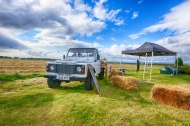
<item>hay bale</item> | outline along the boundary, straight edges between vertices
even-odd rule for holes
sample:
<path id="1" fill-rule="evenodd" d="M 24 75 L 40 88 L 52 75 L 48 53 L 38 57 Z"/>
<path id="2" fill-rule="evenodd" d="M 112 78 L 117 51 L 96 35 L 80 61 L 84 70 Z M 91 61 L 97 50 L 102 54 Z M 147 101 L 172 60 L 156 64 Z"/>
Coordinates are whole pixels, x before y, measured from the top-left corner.
<path id="1" fill-rule="evenodd" d="M 123 76 L 123 73 L 122 72 L 118 72 L 114 70 L 112 70 L 110 75 L 111 77 L 114 76 Z"/>
<path id="2" fill-rule="evenodd" d="M 169 105 L 176 107 L 185 109 L 190 110 L 190 91 L 183 88 L 171 86 L 161 85 L 156 85 L 152 87 L 151 95 L 152 99 L 153 99 L 157 102 Z"/>
<path id="3" fill-rule="evenodd" d="M 136 85 L 140 82 L 136 79 L 131 77 L 117 76 L 112 76 L 112 81 L 113 85 L 124 89 L 127 90 L 138 90 L 138 85 Z"/>

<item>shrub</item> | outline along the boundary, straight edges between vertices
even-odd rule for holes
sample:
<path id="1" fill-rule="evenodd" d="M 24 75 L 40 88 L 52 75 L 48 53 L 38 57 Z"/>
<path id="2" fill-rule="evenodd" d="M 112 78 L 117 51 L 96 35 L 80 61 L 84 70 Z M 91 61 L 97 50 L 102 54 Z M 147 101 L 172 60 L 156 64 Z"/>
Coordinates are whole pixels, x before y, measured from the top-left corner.
<path id="1" fill-rule="evenodd" d="M 180 57 L 176 59 L 176 65 L 178 60 L 178 66 L 183 66 L 183 61 L 181 57 Z"/>
<path id="2" fill-rule="evenodd" d="M 179 68 L 181 73 L 183 74 L 187 74 L 190 75 L 190 66 L 182 66 Z"/>

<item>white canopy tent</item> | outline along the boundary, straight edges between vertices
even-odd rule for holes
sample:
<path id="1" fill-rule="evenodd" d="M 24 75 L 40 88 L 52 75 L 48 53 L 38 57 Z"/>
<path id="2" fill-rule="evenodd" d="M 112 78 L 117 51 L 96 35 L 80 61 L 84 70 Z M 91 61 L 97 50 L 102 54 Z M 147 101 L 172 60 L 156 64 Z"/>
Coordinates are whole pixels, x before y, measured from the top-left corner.
<path id="1" fill-rule="evenodd" d="M 143 79 L 144 81 L 146 68 L 147 62 L 147 57 L 151 56 L 151 60 L 150 73 L 150 81 L 152 78 L 152 61 L 154 56 L 175 56 L 175 61 L 176 59 L 176 57 L 177 53 L 169 50 L 164 47 L 161 46 L 157 44 L 148 42 L 145 42 L 143 45 L 138 48 L 134 50 L 128 50 L 122 51 L 122 54 L 129 55 L 141 56 L 145 56 L 145 61 L 143 75 Z"/>

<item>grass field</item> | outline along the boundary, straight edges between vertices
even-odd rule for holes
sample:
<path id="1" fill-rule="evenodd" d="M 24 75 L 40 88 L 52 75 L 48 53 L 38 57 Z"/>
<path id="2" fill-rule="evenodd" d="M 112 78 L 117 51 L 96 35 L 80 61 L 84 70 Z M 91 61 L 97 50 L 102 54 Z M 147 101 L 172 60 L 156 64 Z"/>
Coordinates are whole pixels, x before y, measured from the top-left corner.
<path id="1" fill-rule="evenodd" d="M 88 91 L 84 90 L 84 83 L 76 82 L 72 82 L 68 84 L 62 83 L 62 87 L 55 89 L 51 89 L 47 87 L 46 80 L 45 78 L 41 77 L 43 71 L 40 71 L 34 75 L 32 70 L 21 74 L 13 74 L 16 70 L 19 71 L 19 69 L 13 70 L 14 72 L 9 71 L 9 74 L 5 73 L 0 74 L 0 126 L 35 125 L 43 126 L 44 125 L 65 125 L 69 126 L 74 125 L 80 126 L 81 125 L 108 125 L 106 126 L 115 125 L 113 126 L 122 125 L 172 125 L 190 125 L 190 111 L 184 110 L 154 102 L 150 97 L 150 91 L 153 85 L 145 84 L 139 84 L 139 91 L 126 91 L 113 86 L 110 79 L 108 80 L 100 80 L 99 82 L 102 93 L 102 97 L 99 97 L 95 89 L 92 91 Z M 158 84 L 184 85 L 182 84 L 190 85 L 190 79 L 189 75 L 177 75 L 179 76 L 163 75 L 159 74 L 159 69 L 164 66 L 154 65 L 153 75 L 151 83 Z M 142 69 L 137 76 L 135 69 L 135 65 L 123 65 L 122 67 L 127 68 L 126 76 L 132 76 L 141 80 L 142 78 Z M 146 81 L 149 81 L 149 70 L 146 74 Z M 38 64 L 39 61 L 32 61 L 34 66 Z M 116 64 L 112 67 L 116 69 L 120 66 Z M 44 65 L 40 65 L 43 69 Z M 45 64 L 44 60 L 42 64 Z M 26 60 L 25 62 L 30 62 Z"/>
<path id="2" fill-rule="evenodd" d="M 17 59 L 0 59 L 0 73 L 34 73 L 43 72 L 45 71 L 46 63 L 48 61 L 44 60 L 33 60 Z"/>

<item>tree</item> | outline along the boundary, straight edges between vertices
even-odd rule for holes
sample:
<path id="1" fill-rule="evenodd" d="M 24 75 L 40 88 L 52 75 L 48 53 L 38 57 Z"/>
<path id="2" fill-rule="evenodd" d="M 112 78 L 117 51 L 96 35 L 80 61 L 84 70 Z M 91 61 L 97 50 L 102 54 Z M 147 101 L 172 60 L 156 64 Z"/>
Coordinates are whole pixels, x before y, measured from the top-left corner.
<path id="1" fill-rule="evenodd" d="M 177 60 L 178 62 L 178 66 L 183 66 L 183 61 L 181 57 L 180 57 L 176 59 L 176 66 L 177 64 Z"/>

